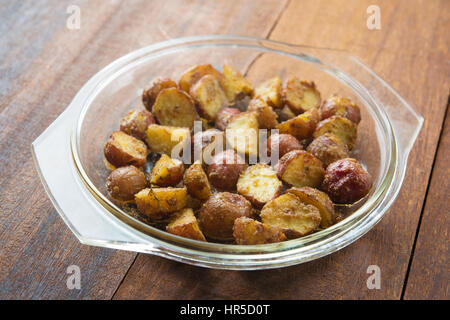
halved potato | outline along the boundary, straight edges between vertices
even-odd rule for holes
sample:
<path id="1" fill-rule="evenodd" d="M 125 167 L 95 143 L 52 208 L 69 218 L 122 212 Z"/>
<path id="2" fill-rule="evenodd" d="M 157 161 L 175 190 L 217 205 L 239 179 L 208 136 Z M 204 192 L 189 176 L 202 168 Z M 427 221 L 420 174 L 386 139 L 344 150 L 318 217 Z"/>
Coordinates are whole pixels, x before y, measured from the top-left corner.
<path id="1" fill-rule="evenodd" d="M 303 202 L 315 206 L 319 210 L 321 217 L 321 227 L 327 228 L 334 224 L 336 220 L 336 215 L 334 209 L 333 204 L 331 200 L 327 194 L 317 189 L 307 187 L 295 188 L 288 189 L 287 192 L 295 195 Z"/>
<path id="2" fill-rule="evenodd" d="M 179 86 L 182 90 L 186 92 L 190 92 L 191 87 L 197 83 L 202 77 L 206 75 L 210 75 L 217 79 L 217 80 L 221 81 L 222 77 L 222 74 L 210 64 L 204 65 L 197 65 L 187 70 L 181 77 L 179 81 Z"/>
<path id="3" fill-rule="evenodd" d="M 274 111 L 272 107 L 265 102 L 259 99 L 252 99 L 249 103 L 247 110 L 256 112 L 257 117 L 260 130 L 261 129 L 272 129 L 276 128 L 279 124 L 277 120 L 278 116 Z"/>
<path id="4" fill-rule="evenodd" d="M 205 237 L 199 227 L 198 222 L 194 214 L 193 210 L 189 208 L 186 208 L 175 214 L 171 219 L 169 223 L 166 227 L 166 231 L 173 234 L 183 237 L 201 241 L 206 241 Z"/>
<path id="5" fill-rule="evenodd" d="M 241 174 L 237 184 L 237 192 L 245 197 L 257 208 L 262 208 L 266 203 L 279 195 L 282 189 L 282 183 L 278 178 L 276 173 L 268 164 L 259 163 L 249 167 Z"/>
<path id="6" fill-rule="evenodd" d="M 300 150 L 294 150 L 285 154 L 279 161 L 275 167 L 279 178 L 291 186 L 298 187 L 308 186 L 316 188 L 321 185 L 325 172 L 321 161 L 306 151 Z"/>
<path id="7" fill-rule="evenodd" d="M 327 133 L 333 134 L 341 139 L 347 146 L 349 150 L 352 150 L 356 141 L 357 137 L 357 124 L 348 119 L 344 117 L 338 116 L 333 116 L 321 121 L 317 126 L 313 134 L 314 138 L 316 138 Z"/>
<path id="8" fill-rule="evenodd" d="M 104 154 L 107 161 L 115 167 L 119 167 L 129 165 L 133 165 L 137 167 L 143 166 L 146 162 L 146 158 L 149 152 L 147 147 L 145 143 L 140 140 L 121 131 L 115 131 L 110 135 L 109 140 L 105 143 L 104 148 Z"/>
<path id="9" fill-rule="evenodd" d="M 153 106 L 153 113 L 161 125 L 192 128 L 194 124 L 194 121 L 200 119 L 195 108 L 194 102 L 188 94 L 176 88 L 163 89 L 160 93 L 159 93 Z"/>
<path id="10" fill-rule="evenodd" d="M 230 103 L 233 104 L 237 100 L 242 98 L 247 95 L 252 97 L 253 93 L 253 87 L 251 83 L 240 73 L 232 68 L 232 67 L 228 65 L 223 65 L 223 79 L 222 84 L 227 97 Z"/>
<path id="11" fill-rule="evenodd" d="M 242 154 L 248 155 L 254 157 L 258 157 L 258 145 L 259 131 L 258 133 L 259 126 L 258 119 L 256 113 L 251 111 L 241 113 L 233 117 L 228 126 L 225 134 L 228 145 L 238 152 Z"/>
<path id="12" fill-rule="evenodd" d="M 349 157 L 349 153 L 347 145 L 340 138 L 333 134 L 326 133 L 314 139 L 308 146 L 306 150 L 319 159 L 323 164 L 325 168 L 330 164 L 340 159 L 347 158 Z"/>
<path id="13" fill-rule="evenodd" d="M 204 75 L 195 85 L 191 87 L 190 91 L 190 95 L 193 97 L 197 104 L 198 109 L 201 116 L 209 120 L 215 120 L 216 116 L 220 109 L 228 105 L 228 100 L 222 87 L 219 80 L 215 77 L 211 75 Z"/>
<path id="14" fill-rule="evenodd" d="M 309 234 L 315 231 L 321 223 L 321 216 L 318 209 L 315 206 L 303 203 L 297 196 L 287 193 L 276 198 L 267 203 L 263 208 L 260 215 L 263 223 L 278 229 L 285 234 L 287 238 L 291 239 L 301 237 Z"/>
<path id="15" fill-rule="evenodd" d="M 187 192 L 186 188 L 173 188 L 170 187 L 166 188 L 145 188 L 135 195 L 135 201 L 140 212 L 151 219 L 158 220 L 165 219 L 173 213 L 178 211 L 184 208 L 186 204 L 186 200 Z"/>
<path id="16" fill-rule="evenodd" d="M 155 119 L 151 112 L 150 112 L 145 109 L 140 110 L 134 109 L 129 111 L 125 117 L 121 119 L 120 124 L 120 131 L 124 132 L 140 140 L 144 140 L 146 135 L 146 130 L 149 125 L 155 123 Z"/>
<path id="17" fill-rule="evenodd" d="M 153 105 L 156 100 L 157 97 L 161 90 L 169 88 L 178 88 L 177 83 L 172 80 L 168 78 L 163 78 L 159 77 L 155 79 L 154 79 L 151 84 L 149 88 L 149 89 L 144 90 L 142 97 L 142 101 L 147 110 L 152 111 L 152 109 Z"/>
<path id="18" fill-rule="evenodd" d="M 304 113 L 284 122 L 280 123 L 277 128 L 280 133 L 290 134 L 295 137 L 299 140 L 302 140 L 309 137 L 313 134 L 317 124 L 319 121 L 319 113 L 317 109 L 313 108 Z"/>
<path id="19" fill-rule="evenodd" d="M 295 114 L 300 114 L 313 108 L 320 108 L 321 99 L 320 92 L 317 90 L 314 82 L 310 81 L 301 80 L 296 77 L 290 77 L 286 82 L 283 88 L 282 95 L 283 101 L 291 110 Z"/>
<path id="20" fill-rule="evenodd" d="M 282 108 L 283 106 L 281 96 L 281 80 L 278 76 L 267 80 L 260 84 L 255 90 L 254 94 L 254 98 L 258 98 L 262 100 L 272 107 L 277 108 Z"/>
<path id="21" fill-rule="evenodd" d="M 150 178 L 150 184 L 155 185 L 162 187 L 174 186 L 182 180 L 184 171 L 184 166 L 183 162 L 177 159 L 173 159 L 164 153 L 156 163 L 152 170 Z"/>
<path id="22" fill-rule="evenodd" d="M 210 197 L 212 193 L 210 184 L 208 178 L 201 165 L 199 161 L 192 164 L 186 171 L 184 175 L 183 180 L 189 194 L 193 197 L 202 200 L 206 200 Z"/>
<path id="23" fill-rule="evenodd" d="M 234 220 L 233 232 L 233 236 L 237 244 L 242 245 L 252 245 L 274 243 L 284 241 L 288 238 L 278 229 L 262 223 L 253 219 L 245 217 L 241 217 Z"/>
<path id="24" fill-rule="evenodd" d="M 158 153 L 163 154 L 171 155 L 172 151 L 176 146 L 182 149 L 188 142 L 190 138 L 190 133 L 189 129 L 185 128 L 166 126 L 151 124 L 147 129 L 147 143 L 151 151 Z"/>

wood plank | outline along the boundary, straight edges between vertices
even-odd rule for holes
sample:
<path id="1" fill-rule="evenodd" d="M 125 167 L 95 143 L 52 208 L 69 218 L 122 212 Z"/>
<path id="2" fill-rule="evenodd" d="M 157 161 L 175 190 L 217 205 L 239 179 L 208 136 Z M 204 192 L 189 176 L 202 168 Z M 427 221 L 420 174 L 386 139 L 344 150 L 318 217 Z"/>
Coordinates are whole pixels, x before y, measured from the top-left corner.
<path id="1" fill-rule="evenodd" d="M 375 228 L 356 243 L 330 256 L 305 264 L 278 270 L 243 272 L 207 270 L 184 265 L 155 257 L 139 255 L 116 295 L 116 299 L 135 298 L 160 299 L 235 299 L 349 299 L 379 298 L 396 299 L 400 298 L 428 181 L 446 106 L 448 90 L 447 85 L 449 78 L 444 57 L 448 56 L 448 38 L 442 26 L 448 25 L 449 1 L 427 1 L 425 10 L 416 10 L 425 4 L 424 1 L 379 1 L 383 18 L 381 30 L 369 31 L 366 26 L 366 9 L 371 1 L 311 1 L 291 1 L 271 34 L 271 39 L 300 44 L 347 50 L 357 55 L 399 92 L 407 101 L 411 101 L 425 118 L 424 126 L 410 157 L 408 170 L 402 190 L 396 202 L 384 218 Z M 369 290 L 366 285 L 368 266 L 374 264 L 381 267 L 381 290 Z"/>
<path id="2" fill-rule="evenodd" d="M 242 2 L 237 0 L 220 2 L 202 1 L 134 1 L 130 3 L 115 1 L 54 1 L 49 2 L 4 4 L 0 8 L 2 40 L 7 44 L 0 49 L 0 69 L 6 70 L 0 84 L 0 176 L 0 292 L 0 298 L 10 299 L 15 298 L 110 298 L 135 258 L 135 253 L 95 248 L 81 245 L 64 225 L 47 198 L 33 167 L 29 146 L 34 139 L 61 113 L 84 83 L 100 69 L 115 59 L 131 51 L 155 42 L 175 37 L 199 34 L 229 33 L 259 36 L 265 36 L 278 17 L 284 3 L 272 0 Z M 67 266 L 72 264 L 80 265 L 82 275 L 82 290 L 68 290 L 65 283 Z M 81 30 L 68 30 L 66 26 L 66 8 L 73 3 L 81 8 Z"/>
<path id="3" fill-rule="evenodd" d="M 450 254 L 449 237 L 448 208 L 450 205 L 450 200 L 448 192 L 450 188 L 449 178 L 450 174 L 450 169 L 448 165 L 450 162 L 450 156 L 448 150 L 450 150 L 450 115 L 447 109 L 447 114 L 435 162 L 433 167 L 433 171 L 419 230 L 408 278 L 407 277 L 406 288 L 404 296 L 405 299 L 448 299 L 449 295 L 450 283 L 449 260 Z"/>

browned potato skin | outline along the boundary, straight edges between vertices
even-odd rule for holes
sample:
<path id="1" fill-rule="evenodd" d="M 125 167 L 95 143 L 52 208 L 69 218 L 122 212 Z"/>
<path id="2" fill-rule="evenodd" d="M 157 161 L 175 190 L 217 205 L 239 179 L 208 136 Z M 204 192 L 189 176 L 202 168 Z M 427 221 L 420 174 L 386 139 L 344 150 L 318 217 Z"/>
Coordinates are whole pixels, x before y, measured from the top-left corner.
<path id="1" fill-rule="evenodd" d="M 301 150 L 294 150 L 285 154 L 279 161 L 275 167 L 278 177 L 286 183 L 292 186 L 297 187 L 309 186 L 315 188 L 319 187 L 323 181 L 324 171 L 321 161 L 308 152 Z M 297 161 L 302 160 L 302 167 L 297 167 Z"/>
<path id="2" fill-rule="evenodd" d="M 333 204 L 331 200 L 327 194 L 317 189 L 309 187 L 294 188 L 295 187 L 287 190 L 287 192 L 295 195 L 304 203 L 312 205 L 316 207 L 319 211 L 321 215 L 321 221 L 320 225 L 324 228 L 328 228 L 336 222 L 336 215 Z"/>
<path id="3" fill-rule="evenodd" d="M 239 217 L 234 222 L 233 231 L 233 235 L 235 242 L 239 245 L 255 245 L 262 244 L 275 243 L 287 240 L 286 236 L 280 231 L 276 228 L 266 225 L 256 220 L 245 217 Z"/>
<path id="4" fill-rule="evenodd" d="M 226 192 L 221 192 L 213 195 L 203 204 L 198 217 L 200 227 L 204 234 L 209 238 L 217 240 L 233 240 L 233 228 L 235 219 L 242 217 L 253 217 L 253 210 L 249 201 L 243 197 L 237 194 Z"/>
<path id="5" fill-rule="evenodd" d="M 222 85 L 229 101 L 232 104 L 237 100 L 241 99 L 247 95 L 252 96 L 254 91 L 251 83 L 244 77 L 243 77 L 241 73 L 235 70 L 229 65 L 223 65 L 223 72 Z"/>
<path id="6" fill-rule="evenodd" d="M 283 102 L 289 107 L 294 114 L 300 114 L 313 108 L 319 108 L 321 100 L 320 92 L 316 88 L 315 82 L 309 81 L 301 80 L 296 77 L 290 77 L 283 86 L 282 95 Z M 314 101 L 310 101 L 304 96 L 308 94 L 314 97 Z"/>
<path id="7" fill-rule="evenodd" d="M 332 97 L 324 101 L 320 108 L 321 118 L 323 120 L 332 116 L 340 116 L 344 117 L 357 124 L 361 121 L 361 117 L 360 110 L 359 106 L 355 104 L 349 99 L 342 97 L 336 96 L 332 96 Z"/>
<path id="8" fill-rule="evenodd" d="M 194 214 L 193 210 L 189 208 L 186 208 L 175 214 L 170 220 L 169 223 L 166 227 L 166 231 L 173 234 L 183 237 L 195 240 L 206 241 L 205 237 L 199 227 L 198 222 Z"/>
<path id="9" fill-rule="evenodd" d="M 184 175 L 183 180 L 189 194 L 193 197 L 202 200 L 206 200 L 212 195 L 211 188 L 208 178 L 201 165 L 200 162 L 195 162 L 187 169 Z"/>
<path id="10" fill-rule="evenodd" d="M 220 130 L 224 131 L 230 122 L 233 116 L 234 116 L 241 113 L 241 111 L 235 108 L 226 107 L 221 109 L 218 113 L 216 117 L 215 123 L 217 128 Z"/>
<path id="11" fill-rule="evenodd" d="M 207 75 L 211 75 L 217 79 L 217 80 L 221 81 L 222 77 L 222 74 L 210 64 L 204 65 L 197 65 L 187 70 L 181 77 L 179 81 L 179 86 L 182 90 L 186 92 L 190 92 L 191 87 L 197 83 L 203 76 Z"/>
<path id="12" fill-rule="evenodd" d="M 121 131 L 114 131 L 110 136 L 109 140 L 105 143 L 104 148 L 104 153 L 106 160 L 114 166 L 119 167 L 129 165 L 133 165 L 139 167 L 143 166 L 146 162 L 146 158 L 148 154 L 148 149 L 145 143 Z M 130 153 L 130 149 L 134 150 Z"/>
<path id="13" fill-rule="evenodd" d="M 153 220 L 159 220 L 167 218 L 173 213 L 185 208 L 187 197 L 187 192 L 186 188 L 173 188 L 169 187 L 167 188 L 147 188 L 140 191 L 139 193 L 135 194 L 135 200 L 138 210 L 147 217 Z"/>
<path id="14" fill-rule="evenodd" d="M 164 153 L 156 163 L 152 170 L 150 178 L 150 184 L 155 185 L 162 187 L 174 186 L 178 184 L 182 180 L 184 171 L 184 165 L 181 160 L 171 158 Z"/>
<path id="15" fill-rule="evenodd" d="M 262 100 L 274 108 L 282 108 L 283 106 L 281 95 L 281 81 L 278 76 L 269 79 L 265 81 L 260 84 L 256 88 L 254 92 L 254 97 Z"/>
<path id="16" fill-rule="evenodd" d="M 155 79 L 154 79 L 151 84 L 149 88 L 150 89 L 144 90 L 142 97 L 142 101 L 144 105 L 148 111 L 152 111 L 152 109 L 154 102 L 155 102 L 158 95 L 163 89 L 172 88 L 178 88 L 177 83 L 168 78 L 163 78 L 159 77 Z"/>
<path id="17" fill-rule="evenodd" d="M 118 168 L 111 172 L 107 179 L 106 186 L 109 193 L 112 198 L 119 201 L 131 201 L 134 199 L 134 195 L 143 189 L 147 188 L 147 182 L 145 174 L 140 170 L 133 166 L 127 166 Z"/>
<path id="18" fill-rule="evenodd" d="M 268 155 L 269 157 L 271 154 L 271 149 L 276 147 L 278 144 L 279 153 L 279 157 L 281 158 L 287 153 L 294 150 L 302 150 L 303 148 L 302 144 L 293 136 L 289 134 L 272 134 L 267 141 Z"/>
<path id="19" fill-rule="evenodd" d="M 347 146 L 349 150 L 352 150 L 355 144 L 357 137 L 357 125 L 348 119 L 340 116 L 333 116 L 319 122 L 314 132 L 313 137 L 316 138 L 327 133 L 333 134 L 341 139 Z"/>
<path id="20" fill-rule="evenodd" d="M 228 100 L 222 87 L 220 81 L 215 77 L 211 75 L 206 75 L 203 77 L 192 86 L 189 92 L 192 98 L 195 100 L 197 109 L 200 115 L 204 118 L 211 121 L 215 120 L 219 111 L 224 107 L 228 105 Z"/>
<path id="21" fill-rule="evenodd" d="M 361 199 L 368 194 L 372 185 L 372 177 L 361 165 L 358 161 L 352 158 L 346 158 L 334 162 L 327 167 L 323 183 L 323 189 L 335 203 L 350 204 L 355 202 Z"/>
<path id="22" fill-rule="evenodd" d="M 331 163 L 341 159 L 349 157 L 349 151 L 347 145 L 338 137 L 332 134 L 326 133 L 318 137 L 311 142 L 306 150 L 312 154 L 320 160 L 321 160 L 325 168 Z"/>
<path id="23" fill-rule="evenodd" d="M 252 99 L 249 103 L 247 110 L 256 112 L 258 120 L 259 128 L 262 129 L 273 129 L 277 127 L 279 123 L 277 119 L 278 115 L 275 112 L 272 107 L 267 104 L 267 103 L 260 99 Z"/>
<path id="24" fill-rule="evenodd" d="M 151 112 L 144 109 L 142 110 L 131 110 L 120 122 L 120 130 L 138 139 L 143 140 L 145 139 L 147 127 L 151 124 L 156 123 L 155 119 Z"/>
<path id="25" fill-rule="evenodd" d="M 319 114 L 318 109 L 314 108 L 304 113 L 284 122 L 280 123 L 277 127 L 280 133 L 290 134 L 299 140 L 302 140 L 309 137 L 315 132 L 316 126 L 319 121 Z"/>
<path id="26" fill-rule="evenodd" d="M 223 190 L 232 191 L 236 190 L 236 185 L 240 175 L 247 167 L 247 165 L 242 157 L 240 157 L 233 149 L 229 149 L 215 155 L 212 160 L 213 163 L 209 165 L 208 170 L 208 175 L 210 183 L 215 187 Z"/>
<path id="27" fill-rule="evenodd" d="M 274 199 L 266 204 L 261 211 L 260 215 L 262 222 L 278 229 L 285 234 L 287 238 L 292 239 L 308 235 L 316 230 L 320 224 L 321 220 L 321 216 L 318 209 L 315 206 L 303 203 L 298 197 L 292 194 L 286 193 Z"/>

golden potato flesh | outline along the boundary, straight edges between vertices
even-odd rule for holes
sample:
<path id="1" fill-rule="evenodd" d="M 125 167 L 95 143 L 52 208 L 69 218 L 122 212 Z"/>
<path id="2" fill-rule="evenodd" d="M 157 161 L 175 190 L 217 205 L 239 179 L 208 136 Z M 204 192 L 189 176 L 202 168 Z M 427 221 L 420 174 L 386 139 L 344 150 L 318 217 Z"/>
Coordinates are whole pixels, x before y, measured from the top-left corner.
<path id="1" fill-rule="evenodd" d="M 201 165 L 200 162 L 195 162 L 185 172 L 183 180 L 189 194 L 193 197 L 202 200 L 206 200 L 210 197 L 212 193 L 210 184 L 208 178 Z"/>
<path id="2" fill-rule="evenodd" d="M 147 147 L 145 143 L 140 140 L 121 131 L 114 131 L 110 136 L 109 140 L 105 143 L 104 148 L 104 154 L 107 161 L 115 167 L 119 167 L 129 165 L 133 165 L 139 167 L 145 165 L 147 156 L 149 152 Z"/>
<path id="3" fill-rule="evenodd" d="M 323 164 L 325 168 L 330 164 L 340 159 L 347 158 L 349 155 L 348 147 L 340 138 L 330 133 L 326 133 L 316 138 L 308 145 L 307 150 L 309 152 L 319 159 Z"/>
<path id="4" fill-rule="evenodd" d="M 166 231 L 173 234 L 183 237 L 201 241 L 206 241 L 205 237 L 199 227 L 198 222 L 196 218 L 192 209 L 186 208 L 177 213 L 171 218 L 169 223 L 166 227 Z"/>
<path id="5" fill-rule="evenodd" d="M 153 105 L 158 95 L 163 89 L 172 88 L 176 88 L 178 87 L 176 83 L 177 82 L 172 81 L 171 79 L 158 77 L 158 78 L 154 79 L 148 89 L 144 90 L 142 97 L 142 101 L 144 105 L 148 111 L 152 111 Z"/>
<path id="6" fill-rule="evenodd" d="M 283 106 L 281 96 L 281 81 L 279 77 L 275 77 L 265 81 L 258 86 L 255 90 L 254 94 L 254 98 L 258 98 L 264 101 L 270 106 L 274 108 L 282 108 Z"/>
<path id="7" fill-rule="evenodd" d="M 292 186 L 297 187 L 309 186 L 315 188 L 319 187 L 321 185 L 325 172 L 322 163 L 315 157 L 306 151 L 300 150 L 294 150 L 287 153 L 281 158 L 276 166 L 277 173 L 279 178 L 286 183 Z"/>
<path id="8" fill-rule="evenodd" d="M 313 108 L 320 108 L 321 99 L 320 94 L 315 85 L 314 82 L 300 80 L 296 77 L 290 77 L 286 82 L 283 88 L 282 96 L 284 102 L 291 110 L 295 114 L 300 114 Z"/>
<path id="9" fill-rule="evenodd" d="M 237 184 L 237 192 L 247 198 L 255 207 L 260 208 L 266 203 L 279 195 L 282 189 L 282 183 L 278 178 L 276 172 L 267 164 L 258 163 L 258 164 L 249 167 L 241 174 Z"/>
<path id="10" fill-rule="evenodd" d="M 307 187 L 295 188 L 295 187 L 288 190 L 287 193 L 293 194 L 297 196 L 303 203 L 309 204 L 315 206 L 319 210 L 321 217 L 321 227 L 327 228 L 334 224 L 336 220 L 336 216 L 333 204 L 331 200 L 327 194 L 317 189 Z"/>
<path id="11" fill-rule="evenodd" d="M 186 127 L 190 129 L 194 127 L 194 121 L 199 119 L 193 100 L 187 93 L 176 88 L 169 88 L 161 91 L 158 95 L 153 107 L 153 113 L 161 125 L 180 127 Z"/>
<path id="12" fill-rule="evenodd" d="M 206 75 L 199 80 L 195 85 L 191 87 L 190 91 L 190 95 L 193 97 L 197 104 L 197 107 L 202 117 L 203 117 L 209 120 L 215 120 L 216 117 L 219 110 L 228 105 L 228 100 L 222 87 L 219 80 L 215 77 L 210 75 Z"/>
<path id="13" fill-rule="evenodd" d="M 263 223 L 278 229 L 285 234 L 287 238 L 291 239 L 301 237 L 309 234 L 315 231 L 321 223 L 321 216 L 319 211 L 315 206 L 303 203 L 297 196 L 288 193 L 280 196 L 272 200 L 263 207 L 260 216 Z"/>
<path id="14" fill-rule="evenodd" d="M 228 126 L 226 130 L 226 138 L 227 144 L 239 153 L 251 156 L 256 158 L 258 155 L 259 126 L 257 116 L 255 112 L 243 112 L 233 117 Z"/>
<path id="15" fill-rule="evenodd" d="M 266 225 L 256 220 L 245 217 L 240 217 L 242 218 L 238 218 L 234 221 L 233 232 L 233 236 L 237 244 L 242 245 L 252 245 L 274 243 L 284 241 L 288 238 L 284 235 L 281 231 L 276 228 Z"/>
<path id="16" fill-rule="evenodd" d="M 186 92 L 190 92 L 191 87 L 197 83 L 201 78 L 207 75 L 210 75 L 221 82 L 222 74 L 210 64 L 205 65 L 197 65 L 191 68 L 184 73 L 181 77 L 179 81 L 179 85 L 180 89 Z"/>
<path id="17" fill-rule="evenodd" d="M 150 183 L 161 187 L 174 186 L 182 180 L 184 171 L 184 165 L 181 160 L 171 158 L 164 153 L 156 163 L 152 170 L 150 178 Z"/>
<path id="18" fill-rule="evenodd" d="M 253 91 L 253 87 L 251 83 L 237 71 L 232 68 L 232 67 L 228 65 L 223 65 L 223 77 L 222 84 L 226 95 L 230 103 L 233 104 L 238 99 L 242 98 L 247 95 L 252 97 Z"/>
<path id="19" fill-rule="evenodd" d="M 146 136 L 147 134 L 147 142 L 150 150 L 156 153 L 171 155 L 172 151 L 175 147 L 182 149 L 188 142 L 190 138 L 190 130 L 186 128 L 175 127 L 152 124 L 147 129 Z"/>
<path id="20" fill-rule="evenodd" d="M 317 126 L 313 135 L 314 138 L 316 138 L 327 133 L 332 134 L 340 138 L 347 146 L 349 150 L 352 150 L 355 144 L 357 137 L 357 124 L 356 124 L 348 119 L 340 116 L 333 116 L 321 121 Z"/>
<path id="21" fill-rule="evenodd" d="M 170 187 L 166 188 L 145 188 L 135 195 L 135 200 L 138 210 L 144 215 L 151 219 L 158 220 L 165 219 L 173 213 L 183 209 L 186 205 L 186 200 L 187 192 L 186 188 L 173 188 Z"/>
<path id="22" fill-rule="evenodd" d="M 289 134 L 293 136 L 299 140 L 305 139 L 309 137 L 313 134 L 317 124 L 319 121 L 319 113 L 317 109 L 313 108 L 306 112 L 291 119 L 281 123 L 277 127 L 277 128 L 281 134 Z"/>
<path id="23" fill-rule="evenodd" d="M 259 128 L 264 129 L 273 129 L 277 127 L 279 123 L 277 120 L 278 116 L 274 111 L 273 108 L 263 101 L 259 99 L 252 99 L 249 104 L 247 110 L 255 112 L 258 120 Z"/>

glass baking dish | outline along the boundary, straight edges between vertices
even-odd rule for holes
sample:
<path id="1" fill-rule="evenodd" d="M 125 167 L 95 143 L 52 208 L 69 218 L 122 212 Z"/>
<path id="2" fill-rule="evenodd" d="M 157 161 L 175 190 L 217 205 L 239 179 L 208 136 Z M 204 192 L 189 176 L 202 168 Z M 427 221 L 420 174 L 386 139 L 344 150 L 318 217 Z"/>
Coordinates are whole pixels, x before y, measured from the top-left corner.
<path id="1" fill-rule="evenodd" d="M 164 41 L 138 50 L 116 60 L 92 77 L 81 89 L 68 107 L 32 144 L 33 157 L 43 184 L 53 204 L 67 225 L 83 244 L 149 253 L 189 264 L 220 269 L 250 270 L 282 267 L 310 261 L 334 252 L 352 243 L 371 229 L 388 210 L 400 190 L 405 173 L 408 155 L 423 123 L 423 118 L 385 82 L 355 57 L 344 51 L 294 45 L 256 38 L 229 36 L 201 36 Z M 361 106 L 362 117 L 353 156 L 360 160 L 374 178 L 374 185 L 368 197 L 351 207 L 341 208 L 354 213 L 333 226 L 305 237 L 280 243 L 248 246 L 202 242 L 179 237 L 160 230 L 133 218 L 111 201 L 105 190 L 105 181 L 109 173 L 103 161 L 103 145 L 112 131 L 118 129 L 118 121 L 132 108 L 140 105 L 142 89 L 155 77 L 162 76 L 178 79 L 182 72 L 192 65 L 210 63 L 219 69 L 226 63 L 246 74 L 249 80 L 256 84 L 269 77 L 279 75 L 282 79 L 292 75 L 315 81 L 324 99 L 334 93 L 350 97 Z"/>

